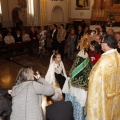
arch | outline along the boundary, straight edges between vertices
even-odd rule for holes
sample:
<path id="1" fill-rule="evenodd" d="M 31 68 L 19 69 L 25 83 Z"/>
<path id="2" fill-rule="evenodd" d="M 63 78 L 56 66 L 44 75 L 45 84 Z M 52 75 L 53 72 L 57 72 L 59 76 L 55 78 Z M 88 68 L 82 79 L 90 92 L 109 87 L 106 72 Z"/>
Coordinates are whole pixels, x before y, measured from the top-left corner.
<path id="1" fill-rule="evenodd" d="M 51 21 L 54 23 L 64 22 L 64 16 L 62 7 L 61 7 L 57 5 L 58 6 L 54 6 L 51 13 Z"/>

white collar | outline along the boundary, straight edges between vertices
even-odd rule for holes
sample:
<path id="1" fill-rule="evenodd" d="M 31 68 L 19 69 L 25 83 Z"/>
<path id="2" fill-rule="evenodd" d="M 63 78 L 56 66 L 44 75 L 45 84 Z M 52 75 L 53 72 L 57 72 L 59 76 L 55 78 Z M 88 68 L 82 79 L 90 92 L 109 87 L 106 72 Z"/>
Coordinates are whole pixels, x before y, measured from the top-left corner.
<path id="1" fill-rule="evenodd" d="M 55 32 L 57 30 L 55 29 L 52 31 Z"/>
<path id="2" fill-rule="evenodd" d="M 88 56 L 87 52 L 83 51 L 85 50 L 80 50 L 77 55 L 84 58 L 87 58 Z"/>
<path id="3" fill-rule="evenodd" d="M 110 50 L 106 51 L 108 52 L 102 53 L 105 54 L 111 53 L 117 51 L 116 49 L 112 49 Z"/>

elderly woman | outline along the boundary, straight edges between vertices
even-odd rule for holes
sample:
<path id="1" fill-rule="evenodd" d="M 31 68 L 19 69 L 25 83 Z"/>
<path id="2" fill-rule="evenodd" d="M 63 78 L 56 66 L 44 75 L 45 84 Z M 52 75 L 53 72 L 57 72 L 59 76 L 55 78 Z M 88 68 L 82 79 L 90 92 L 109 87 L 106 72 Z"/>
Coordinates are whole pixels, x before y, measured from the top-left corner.
<path id="1" fill-rule="evenodd" d="M 10 120 L 43 120 L 42 113 L 41 102 L 41 96 L 43 95 L 50 96 L 54 94 L 54 88 L 49 84 L 42 78 L 40 77 L 38 80 L 38 82 L 34 81 L 34 73 L 32 69 L 28 68 L 22 68 L 19 72 L 17 77 L 17 81 L 16 86 L 13 87 L 12 96 L 13 97 L 12 102 L 12 112 L 10 118 Z"/>

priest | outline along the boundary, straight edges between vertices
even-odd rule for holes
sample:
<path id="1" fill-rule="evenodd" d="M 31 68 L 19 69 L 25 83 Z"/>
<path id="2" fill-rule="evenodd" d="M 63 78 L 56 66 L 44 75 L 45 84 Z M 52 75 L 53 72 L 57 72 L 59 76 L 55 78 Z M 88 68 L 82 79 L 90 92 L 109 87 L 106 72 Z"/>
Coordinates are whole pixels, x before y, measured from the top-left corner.
<path id="1" fill-rule="evenodd" d="M 88 91 L 87 110 L 87 120 L 120 120 L 120 56 L 115 48 L 117 48 L 117 42 L 114 36 L 108 35 L 106 36 L 105 36 L 101 44 L 102 49 L 104 52 L 101 57 L 92 69 L 89 78 Z"/>

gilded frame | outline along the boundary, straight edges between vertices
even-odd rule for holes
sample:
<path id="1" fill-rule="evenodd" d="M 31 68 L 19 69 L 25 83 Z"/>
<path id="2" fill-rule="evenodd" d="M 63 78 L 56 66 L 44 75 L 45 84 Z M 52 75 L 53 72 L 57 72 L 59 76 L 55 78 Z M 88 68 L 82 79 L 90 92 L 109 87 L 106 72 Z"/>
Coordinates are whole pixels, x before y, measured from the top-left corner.
<path id="1" fill-rule="evenodd" d="M 76 0 L 76 8 L 74 9 L 79 10 L 90 10 L 90 0 Z"/>

